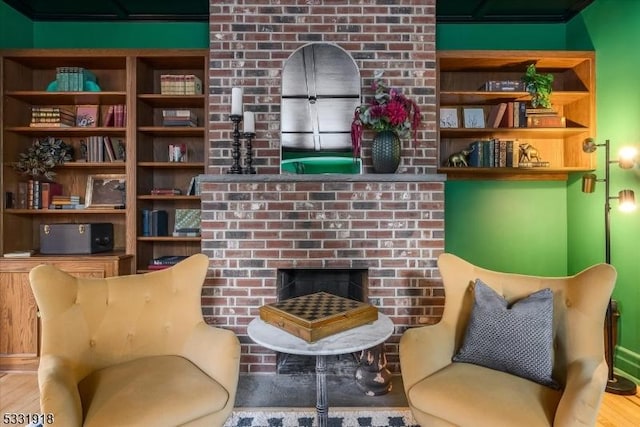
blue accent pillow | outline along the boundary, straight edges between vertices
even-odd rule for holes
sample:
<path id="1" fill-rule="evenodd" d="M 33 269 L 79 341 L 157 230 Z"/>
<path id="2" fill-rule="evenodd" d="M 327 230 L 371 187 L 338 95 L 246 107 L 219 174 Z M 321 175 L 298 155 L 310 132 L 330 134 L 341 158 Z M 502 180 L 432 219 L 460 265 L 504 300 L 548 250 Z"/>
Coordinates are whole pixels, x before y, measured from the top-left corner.
<path id="1" fill-rule="evenodd" d="M 559 388 L 558 384 L 552 377 L 554 357 L 553 350 L 553 292 L 548 288 L 533 293 L 515 302 L 511 305 L 500 295 L 480 280 L 476 279 L 474 287 L 475 301 L 461 348 L 453 357 L 452 361 L 470 363 L 513 374 L 553 388 Z"/>

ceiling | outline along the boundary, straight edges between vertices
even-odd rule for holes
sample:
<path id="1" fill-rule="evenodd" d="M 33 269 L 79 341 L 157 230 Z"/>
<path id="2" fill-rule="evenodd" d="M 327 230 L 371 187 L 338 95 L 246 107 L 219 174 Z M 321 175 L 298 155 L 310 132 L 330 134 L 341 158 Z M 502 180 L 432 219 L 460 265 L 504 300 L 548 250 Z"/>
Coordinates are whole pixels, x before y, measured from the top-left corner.
<path id="1" fill-rule="evenodd" d="M 182 21 L 196 21 L 207 22 L 209 15 L 209 0 L 89 0 L 85 1 L 75 0 L 3 0 L 4 2 L 34 21 Z M 437 22 L 444 23 L 482 23 L 486 22 L 551 23 L 566 22 L 595 0 L 437 0 L 436 12 Z"/>

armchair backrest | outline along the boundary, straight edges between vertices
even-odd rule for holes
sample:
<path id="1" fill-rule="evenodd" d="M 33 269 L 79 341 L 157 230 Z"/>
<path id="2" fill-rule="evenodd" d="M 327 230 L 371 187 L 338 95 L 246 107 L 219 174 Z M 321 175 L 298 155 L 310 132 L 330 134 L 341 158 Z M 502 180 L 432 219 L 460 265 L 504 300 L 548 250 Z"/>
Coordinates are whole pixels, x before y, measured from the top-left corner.
<path id="1" fill-rule="evenodd" d="M 201 308 L 201 289 L 205 279 L 209 263 L 208 257 L 203 254 L 196 254 L 169 268 L 149 273 L 98 279 L 74 277 L 50 265 L 40 265 L 31 270 L 29 278 L 40 313 L 42 325 L 41 342 L 41 354 L 58 356 L 70 364 L 77 379 L 83 378 L 88 373 L 100 368 L 144 356 L 173 354 L 180 355 L 187 340 L 197 324 L 203 323 Z"/>
<path id="2" fill-rule="evenodd" d="M 564 384 L 566 376 L 566 369 L 572 362 L 584 357 L 600 360 L 604 359 L 604 340 L 603 333 L 604 319 L 608 303 L 616 281 L 616 271 L 612 266 L 603 263 L 592 266 L 573 276 L 559 277 L 545 277 L 497 272 L 478 267 L 454 255 L 446 253 L 439 256 L 438 264 L 445 290 L 445 306 L 442 321 L 454 325 L 456 330 L 455 351 L 460 348 L 473 304 L 474 297 L 472 283 L 479 278 L 510 302 L 515 301 L 543 288 L 551 288 L 554 298 L 554 377 Z"/>

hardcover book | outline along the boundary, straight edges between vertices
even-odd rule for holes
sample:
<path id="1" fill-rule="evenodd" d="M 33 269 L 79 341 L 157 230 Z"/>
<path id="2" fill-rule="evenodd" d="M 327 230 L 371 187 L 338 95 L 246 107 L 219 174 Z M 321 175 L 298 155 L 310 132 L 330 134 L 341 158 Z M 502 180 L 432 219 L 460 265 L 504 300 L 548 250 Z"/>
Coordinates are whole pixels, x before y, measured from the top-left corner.
<path id="1" fill-rule="evenodd" d="M 76 109 L 76 126 L 81 127 L 96 127 L 98 124 L 98 105 L 78 105 Z"/>

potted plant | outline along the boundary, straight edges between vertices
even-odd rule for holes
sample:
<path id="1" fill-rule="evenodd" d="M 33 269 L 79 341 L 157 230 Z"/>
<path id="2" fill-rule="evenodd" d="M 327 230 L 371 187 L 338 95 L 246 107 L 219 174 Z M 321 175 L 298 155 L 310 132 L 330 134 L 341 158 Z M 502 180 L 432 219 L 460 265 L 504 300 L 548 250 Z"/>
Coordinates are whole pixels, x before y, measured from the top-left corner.
<path id="1" fill-rule="evenodd" d="M 549 73 L 543 74 L 537 72 L 535 64 L 528 65 L 526 72 L 522 79 L 525 85 L 525 88 L 531 96 L 531 106 L 534 108 L 551 108 L 551 102 L 550 97 L 552 90 L 552 84 L 554 80 L 554 76 Z"/>
<path id="2" fill-rule="evenodd" d="M 417 130 L 423 121 L 419 107 L 414 101 L 409 99 L 397 89 L 388 87 L 382 79 L 383 71 L 375 71 L 372 88 L 376 93 L 369 103 L 365 103 L 357 107 L 354 114 L 351 133 L 353 153 L 355 157 L 360 156 L 362 140 L 362 129 L 367 128 L 373 130 L 376 134 L 372 146 L 372 159 L 374 171 L 381 173 L 394 173 L 400 163 L 400 138 L 411 134 L 415 144 L 417 140 Z"/>
<path id="3" fill-rule="evenodd" d="M 56 165 L 60 165 L 72 159 L 73 149 L 62 140 L 51 137 L 47 137 L 40 139 L 35 139 L 32 145 L 28 148 L 26 152 L 19 154 L 19 160 L 13 164 L 15 170 L 24 175 L 29 175 L 34 179 L 43 178 L 52 181 L 56 174 L 52 170 Z"/>

